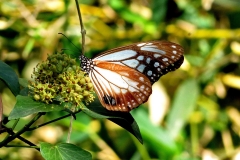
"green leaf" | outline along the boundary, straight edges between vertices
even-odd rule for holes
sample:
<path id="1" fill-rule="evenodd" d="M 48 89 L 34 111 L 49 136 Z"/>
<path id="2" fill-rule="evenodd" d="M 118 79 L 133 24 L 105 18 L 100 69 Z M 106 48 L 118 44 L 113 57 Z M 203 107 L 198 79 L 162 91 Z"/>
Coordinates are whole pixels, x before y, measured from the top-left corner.
<path id="1" fill-rule="evenodd" d="M 167 8 L 167 1 L 165 0 L 159 0 L 157 1 L 152 1 L 152 3 L 151 8 L 153 12 L 152 19 L 152 20 L 158 24 L 163 21 L 166 14 Z"/>
<path id="2" fill-rule="evenodd" d="M 156 26 L 152 20 L 149 20 L 144 17 L 141 15 L 130 10 L 129 7 L 129 3 L 128 5 L 125 1 L 119 0 L 115 0 L 113 1 L 108 1 L 110 6 L 116 11 L 121 18 L 128 22 L 133 24 L 137 23 L 139 25 L 143 28 L 145 32 L 152 34 L 156 34 L 157 27 Z M 158 9 L 159 11 L 159 6 Z"/>
<path id="3" fill-rule="evenodd" d="M 189 117 L 193 111 L 196 105 L 197 100 L 199 96 L 199 88 L 196 79 L 188 79 L 181 84 L 176 92 L 171 109 L 171 110 L 167 118 L 167 123 L 166 123 L 171 136 L 174 138 L 176 138 L 176 137 L 187 122 L 187 121 Z"/>
<path id="4" fill-rule="evenodd" d="M 19 94 L 20 90 L 20 86 L 18 81 L 18 77 L 14 70 L 8 65 L 5 63 L 1 61 L 0 62 L 0 79 L 2 79 L 7 85 L 13 94 L 16 96 Z"/>
<path id="5" fill-rule="evenodd" d="M 127 114 L 126 117 L 122 118 L 124 117 L 118 118 L 107 118 L 111 121 L 120 126 L 128 131 L 133 135 L 139 140 L 139 142 L 143 144 L 143 140 L 141 135 L 139 127 L 137 123 L 134 119 L 131 114 Z"/>
<path id="6" fill-rule="evenodd" d="M 139 109 L 135 111 L 133 111 L 133 114 L 136 120 L 138 121 L 141 132 L 144 138 L 144 141 L 148 143 L 149 143 L 150 146 L 149 147 L 159 153 L 166 153 L 166 155 L 172 154 L 177 152 L 177 147 L 174 141 L 170 135 L 169 135 L 168 131 L 159 126 L 156 126 L 151 123 L 148 116 L 144 111 L 143 109 Z"/>
<path id="7" fill-rule="evenodd" d="M 140 143 L 143 143 L 142 137 L 137 123 L 129 112 L 124 112 L 110 111 L 104 108 L 100 103 L 95 101 L 90 105 L 88 107 L 84 107 L 82 108 L 83 112 L 84 112 L 90 116 L 96 118 L 106 118 L 120 126 L 128 131 L 132 134 L 138 139 Z"/>
<path id="8" fill-rule="evenodd" d="M 17 96 L 17 103 L 15 105 L 8 118 L 9 120 L 27 116 L 32 114 L 40 112 L 44 112 L 59 111 L 64 109 L 64 107 L 60 105 L 54 104 L 47 104 L 40 102 L 38 102 L 34 100 L 30 97 L 26 96 L 19 96 L 21 95 Z"/>
<path id="9" fill-rule="evenodd" d="M 91 160 L 92 158 L 91 154 L 88 152 L 80 148 L 75 145 L 67 143 L 60 143 L 56 145 L 53 145 L 45 142 L 41 142 L 40 145 L 40 150 L 41 154 L 45 160 Z"/>
<path id="10" fill-rule="evenodd" d="M 196 66 L 201 67 L 203 64 L 205 60 L 204 59 L 202 56 L 190 55 L 185 55 L 185 57 L 192 66 Z"/>

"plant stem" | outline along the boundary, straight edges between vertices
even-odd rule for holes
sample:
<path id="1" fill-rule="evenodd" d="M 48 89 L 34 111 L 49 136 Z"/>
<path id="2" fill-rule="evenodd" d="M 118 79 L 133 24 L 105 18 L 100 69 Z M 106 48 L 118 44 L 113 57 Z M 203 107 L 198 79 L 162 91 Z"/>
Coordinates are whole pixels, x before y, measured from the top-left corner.
<path id="1" fill-rule="evenodd" d="M 19 121 L 19 118 L 18 119 L 16 119 L 16 121 L 14 123 L 11 129 L 8 128 L 6 127 L 5 127 L 7 130 L 8 133 L 9 133 L 9 130 L 13 131 Z M 8 139 L 8 138 L 10 135 L 13 135 L 13 134 L 9 134 L 5 137 L 5 139 Z M 16 134 L 13 132 L 14 134 Z M 9 130 L 8 130 L 9 129 Z"/>
<path id="2" fill-rule="evenodd" d="M 7 144 L 16 138 L 18 138 L 22 133 L 26 132 L 31 125 L 35 122 L 44 114 L 46 114 L 42 112 L 40 113 L 39 113 L 27 124 L 20 130 L 16 133 L 14 135 L 10 136 L 2 141 L 0 144 L 0 148 L 7 145 Z"/>
<path id="3" fill-rule="evenodd" d="M 26 146 L 12 145 L 7 145 L 4 147 L 13 147 L 26 148 L 34 148 L 38 150 L 39 152 L 40 150 L 38 146 Z"/>
<path id="4" fill-rule="evenodd" d="M 35 148 L 39 151 L 39 148 L 37 148 L 39 146 L 37 146 L 31 142 L 19 135 L 20 136 L 17 136 L 18 139 L 24 142 L 30 146 L 27 147 L 30 147 Z M 9 134 L 10 135 L 14 135 L 15 134 L 12 129 L 10 129 L 5 126 L 3 126 L 7 129 L 6 130 Z M 10 147 L 10 145 L 6 145 L 5 147 L 8 147 L 6 146 Z"/>
<path id="5" fill-rule="evenodd" d="M 31 131 L 46 125 L 57 121 L 63 119 L 72 115 L 73 114 L 75 114 L 80 112 L 83 110 L 79 110 L 79 111 L 72 113 L 66 115 L 53 120 L 47 122 L 34 127 L 28 129 L 28 131 Z"/>
<path id="6" fill-rule="evenodd" d="M 74 118 L 75 117 L 71 116 L 70 124 L 67 138 L 67 143 L 70 143 L 70 138 L 72 130 L 72 123 Z"/>
<path id="7" fill-rule="evenodd" d="M 86 31 L 84 27 L 82 19 L 81 12 L 79 5 L 78 0 L 75 0 L 78 14 L 79 18 L 81 31 L 82 37 L 82 56 L 84 53 L 85 39 Z"/>

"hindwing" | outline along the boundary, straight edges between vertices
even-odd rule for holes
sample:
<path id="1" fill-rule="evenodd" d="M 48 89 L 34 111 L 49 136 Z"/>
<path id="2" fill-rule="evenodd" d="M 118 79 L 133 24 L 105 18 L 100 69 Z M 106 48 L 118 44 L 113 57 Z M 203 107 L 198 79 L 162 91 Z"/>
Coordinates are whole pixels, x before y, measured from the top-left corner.
<path id="1" fill-rule="evenodd" d="M 94 86 L 96 92 L 99 98 L 102 105 L 109 110 L 116 111 L 129 111 L 137 107 L 141 104 L 147 101 L 151 93 L 152 93 L 151 84 L 148 78 L 141 73 L 131 68 L 121 65 L 109 62 L 95 61 L 96 66 L 94 68 L 89 74 L 89 76 Z"/>

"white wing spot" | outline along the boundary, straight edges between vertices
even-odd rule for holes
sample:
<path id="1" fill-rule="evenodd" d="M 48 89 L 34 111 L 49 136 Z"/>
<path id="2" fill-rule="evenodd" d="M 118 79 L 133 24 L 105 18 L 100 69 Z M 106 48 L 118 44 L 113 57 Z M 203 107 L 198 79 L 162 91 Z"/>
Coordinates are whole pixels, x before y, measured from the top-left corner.
<path id="1" fill-rule="evenodd" d="M 109 82 L 115 84 L 120 88 L 125 88 L 127 89 L 129 85 L 123 80 L 121 75 L 117 73 L 116 72 L 101 68 L 97 67 L 93 68 L 95 69 L 97 73 L 98 73 L 100 74 L 96 74 L 98 80 L 99 78 L 104 80 L 103 81 L 106 85 L 107 87 L 108 83 Z M 108 80 L 103 79 L 104 78 L 100 75 L 107 75 L 104 77 Z"/>
<path id="2" fill-rule="evenodd" d="M 161 55 L 159 54 L 154 54 L 154 57 L 157 58 L 161 57 Z"/>
<path id="3" fill-rule="evenodd" d="M 168 60 L 168 58 L 163 58 L 162 60 L 165 62 L 169 61 Z"/>
<path id="4" fill-rule="evenodd" d="M 128 87 L 130 88 L 128 88 L 130 92 L 138 92 L 136 89 L 130 86 Z"/>
<path id="5" fill-rule="evenodd" d="M 143 82 L 144 82 L 144 78 L 143 77 L 139 77 L 139 80 Z"/>
<path id="6" fill-rule="evenodd" d="M 151 60 L 152 59 L 148 57 L 146 60 L 147 63 L 149 64 Z"/>
<path id="7" fill-rule="evenodd" d="M 174 55 L 175 54 L 178 52 L 175 50 L 172 51 Z"/>
<path id="8" fill-rule="evenodd" d="M 143 60 L 144 58 L 144 56 L 140 55 L 142 56 L 138 56 L 137 59 L 139 60 Z"/>
<path id="9" fill-rule="evenodd" d="M 146 65 L 141 64 L 141 66 L 140 64 L 137 68 L 138 71 L 142 73 L 144 70 L 146 66 Z"/>
<path id="10" fill-rule="evenodd" d="M 159 53 L 164 55 L 165 53 L 166 55 L 166 52 L 162 50 L 160 50 L 156 47 L 158 46 L 151 45 L 153 46 L 145 46 L 141 47 L 141 50 L 153 52 Z"/>
<path id="11" fill-rule="evenodd" d="M 174 57 L 176 56 L 171 56 L 172 59 L 176 58 Z"/>
<path id="12" fill-rule="evenodd" d="M 125 89 L 121 89 L 121 92 L 124 94 L 128 93 L 127 92 L 127 90 Z"/>
<path id="13" fill-rule="evenodd" d="M 111 87 L 115 93 L 119 94 L 120 92 L 120 88 L 112 84 L 110 84 Z"/>
<path id="14" fill-rule="evenodd" d="M 157 71 L 160 71 L 162 69 L 158 68 L 157 67 Z"/>
<path id="15" fill-rule="evenodd" d="M 147 43 L 140 43 L 136 45 L 140 47 L 142 46 L 146 44 Z"/>
<path id="16" fill-rule="evenodd" d="M 154 65 L 154 67 L 158 67 L 160 65 L 159 62 L 155 62 Z"/>
<path id="17" fill-rule="evenodd" d="M 140 61 L 133 59 L 129 59 L 131 60 L 127 60 L 123 61 L 124 64 L 130 67 L 134 68 L 138 66 L 139 62 Z"/>
<path id="18" fill-rule="evenodd" d="M 116 103 L 115 99 L 111 99 L 111 104 L 116 104 Z"/>
<path id="19" fill-rule="evenodd" d="M 173 48 L 176 48 L 176 46 L 174 45 L 170 46 Z"/>
<path id="20" fill-rule="evenodd" d="M 133 50 L 127 49 L 129 50 L 123 50 L 116 52 L 108 54 L 110 52 L 104 52 L 106 53 L 95 58 L 94 57 L 94 61 L 95 59 L 99 60 L 110 61 L 118 60 L 116 61 L 123 60 L 129 58 L 130 58 L 137 55 L 137 52 Z"/>
<path id="21" fill-rule="evenodd" d="M 151 76 L 152 75 L 152 71 L 150 69 L 147 73 L 148 76 Z"/>
<path id="22" fill-rule="evenodd" d="M 137 86 L 139 83 L 130 79 L 126 77 L 122 77 L 123 81 L 124 79 L 128 85 L 133 86 Z"/>
<path id="23" fill-rule="evenodd" d="M 141 85 L 143 86 L 140 86 L 140 90 L 143 91 L 145 89 L 145 85 Z"/>

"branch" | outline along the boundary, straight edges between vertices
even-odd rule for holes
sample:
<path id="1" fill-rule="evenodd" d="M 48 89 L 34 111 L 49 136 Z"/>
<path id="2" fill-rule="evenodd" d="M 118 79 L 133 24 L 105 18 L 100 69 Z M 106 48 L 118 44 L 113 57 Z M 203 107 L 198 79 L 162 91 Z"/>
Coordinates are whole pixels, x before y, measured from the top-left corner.
<path id="1" fill-rule="evenodd" d="M 42 112 L 40 113 L 39 113 L 27 124 L 20 130 L 16 133 L 14 135 L 10 136 L 3 140 L 0 144 L 0 148 L 7 145 L 7 144 L 16 138 L 18 138 L 20 135 L 28 130 L 28 127 L 29 129 L 31 125 L 35 122 L 44 114 L 46 113 L 44 111 L 44 113 Z"/>
<path id="2" fill-rule="evenodd" d="M 28 131 L 31 131 L 46 125 L 57 121 L 65 118 L 70 116 L 74 114 L 76 114 L 82 111 L 83 110 L 79 110 L 79 111 L 72 113 L 66 115 L 53 120 L 47 122 L 34 127 L 28 129 Z"/>
<path id="3" fill-rule="evenodd" d="M 18 139 L 24 142 L 30 146 L 25 146 L 28 147 L 34 148 L 39 151 L 40 151 L 39 148 L 35 148 L 38 147 L 33 143 L 31 142 L 19 135 L 20 136 L 17 136 Z M 14 133 L 12 129 L 10 129 L 5 126 L 4 127 L 9 134 L 9 135 L 13 135 L 17 133 Z M 12 145 L 5 145 L 5 147 L 9 147 Z"/>

